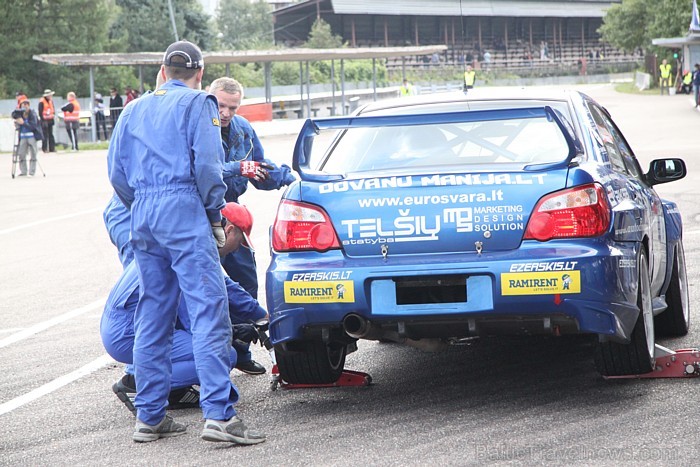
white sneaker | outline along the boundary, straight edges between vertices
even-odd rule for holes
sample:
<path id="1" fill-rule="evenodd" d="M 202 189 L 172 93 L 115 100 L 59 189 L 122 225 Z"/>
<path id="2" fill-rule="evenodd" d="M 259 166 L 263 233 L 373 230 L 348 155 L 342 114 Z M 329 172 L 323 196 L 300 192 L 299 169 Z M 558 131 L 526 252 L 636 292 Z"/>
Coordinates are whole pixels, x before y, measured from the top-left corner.
<path id="1" fill-rule="evenodd" d="M 228 442 L 245 445 L 250 445 L 262 443 L 266 441 L 266 435 L 260 432 L 254 430 L 248 429 L 241 419 L 235 416 L 227 421 L 221 421 L 209 419 L 205 420 L 205 425 L 201 436 L 205 441 L 220 442 Z"/>

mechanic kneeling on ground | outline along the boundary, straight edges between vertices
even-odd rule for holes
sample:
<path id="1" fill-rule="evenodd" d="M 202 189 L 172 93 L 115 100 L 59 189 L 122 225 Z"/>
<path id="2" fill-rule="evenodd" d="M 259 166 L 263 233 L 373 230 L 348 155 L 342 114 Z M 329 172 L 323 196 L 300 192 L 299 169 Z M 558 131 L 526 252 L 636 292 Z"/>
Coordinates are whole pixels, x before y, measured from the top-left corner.
<path id="1" fill-rule="evenodd" d="M 106 350 L 115 360 L 129 365 L 126 370 L 126 374 L 112 386 L 114 392 L 132 413 L 137 415 L 133 402 L 136 392 L 135 378 L 133 371 L 134 317 L 139 294 L 138 269 L 133 261 L 128 264 L 109 295 L 101 321 L 101 337 Z M 184 299 L 179 300 L 178 319 L 173 336 L 171 391 L 168 400 L 169 409 L 190 408 L 199 407 L 199 390 L 192 386 L 199 385 L 193 353 L 189 318 Z M 228 203 L 222 211 L 226 240 L 224 246 L 218 249 L 222 257 L 247 243 L 252 223 L 252 216 L 246 207 L 235 203 Z M 237 322 L 251 323 L 267 317 L 267 311 L 239 285 L 224 275 L 229 301 L 229 315 L 236 318 Z M 250 343 L 257 341 L 258 333 L 253 324 L 237 324 L 232 326 L 234 340 Z M 235 367 L 237 359 L 236 349 L 230 348 L 230 370 Z M 232 383 L 231 388 L 233 399 L 238 400 L 238 390 Z"/>

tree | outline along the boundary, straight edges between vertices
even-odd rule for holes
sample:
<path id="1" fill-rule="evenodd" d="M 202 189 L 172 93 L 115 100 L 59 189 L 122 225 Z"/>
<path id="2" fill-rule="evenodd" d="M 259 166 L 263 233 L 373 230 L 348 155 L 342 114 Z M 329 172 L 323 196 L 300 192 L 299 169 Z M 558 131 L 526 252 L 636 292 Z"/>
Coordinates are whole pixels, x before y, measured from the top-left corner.
<path id="1" fill-rule="evenodd" d="M 333 34 L 330 25 L 321 19 L 317 19 L 312 26 L 309 35 L 309 37 L 305 44 L 305 47 L 321 49 L 322 48 L 339 48 L 343 46 L 342 37 Z"/>
<path id="2" fill-rule="evenodd" d="M 151 52 L 164 51 L 175 39 L 167 0 L 153 0 L 146 2 L 139 0 L 115 0 L 119 10 L 119 15 L 110 29 L 110 39 L 121 44 L 126 44 L 125 50 L 136 52 Z M 214 36 L 210 23 L 211 18 L 204 12 L 200 3 L 196 0 L 172 0 L 176 29 L 180 40 L 186 39 L 196 44 L 203 50 L 211 49 L 214 43 Z"/>
<path id="3" fill-rule="evenodd" d="M 618 48 L 629 52 L 641 48 L 648 51 L 653 50 L 652 39 L 663 37 L 677 37 L 687 32 L 692 12 L 692 0 L 623 0 L 622 3 L 611 6 L 603 20 L 603 24 L 599 30 L 603 40 Z"/>
<path id="4" fill-rule="evenodd" d="M 263 49 L 271 47 L 273 43 L 272 35 L 273 23 L 269 4 L 261 0 L 252 2 L 248 0 L 222 0 L 217 11 L 217 23 L 220 34 L 220 45 L 225 49 L 241 50 L 252 49 Z"/>
<path id="5" fill-rule="evenodd" d="M 17 90 L 21 90 L 31 97 L 40 95 L 43 89 L 51 88 L 63 94 L 70 90 L 81 93 L 86 91 L 88 78 L 84 70 L 77 67 L 66 68 L 34 61 L 32 57 L 37 54 L 103 52 L 106 48 L 108 40 L 106 31 L 115 10 L 110 0 L 14 0 L 4 2 L 3 19 L 0 23 L 0 30 L 5 54 L 8 58 L 0 69 L 0 83 L 4 83 L 4 89 L 0 89 L 3 97 L 12 97 Z"/>

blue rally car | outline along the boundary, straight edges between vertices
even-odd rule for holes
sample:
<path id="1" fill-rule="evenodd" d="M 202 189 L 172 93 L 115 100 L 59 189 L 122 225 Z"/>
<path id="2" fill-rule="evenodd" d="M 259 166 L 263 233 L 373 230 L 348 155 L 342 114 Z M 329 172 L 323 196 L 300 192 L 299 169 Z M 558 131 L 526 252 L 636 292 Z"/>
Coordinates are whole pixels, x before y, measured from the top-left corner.
<path id="1" fill-rule="evenodd" d="M 640 374 L 653 370 L 655 335 L 680 336 L 689 332 L 689 308 L 680 212 L 675 203 L 660 199 L 652 186 L 684 178 L 687 166 L 678 158 L 652 160 L 646 174 L 606 109 L 581 92 L 512 90 L 507 94 L 478 90 L 467 94 L 409 98 L 371 104 L 347 118 L 307 120 L 295 145 L 293 165 L 300 177 L 283 195 L 271 233 L 272 260 L 267 272 L 267 302 L 270 312 L 270 330 L 282 379 L 291 383 L 328 383 L 339 379 L 347 353 L 357 349 L 357 339 L 397 341 L 425 349 L 437 349 L 475 335 L 514 334 L 588 334 L 595 337 L 594 360 L 602 375 Z"/>

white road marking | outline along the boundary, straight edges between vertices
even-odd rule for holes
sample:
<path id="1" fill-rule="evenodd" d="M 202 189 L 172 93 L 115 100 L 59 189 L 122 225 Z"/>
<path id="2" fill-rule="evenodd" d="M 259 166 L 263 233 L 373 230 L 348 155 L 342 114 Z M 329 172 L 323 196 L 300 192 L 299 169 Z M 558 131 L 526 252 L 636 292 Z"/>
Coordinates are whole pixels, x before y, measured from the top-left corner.
<path id="1" fill-rule="evenodd" d="M 25 329 L 0 340 L 0 349 L 14 343 L 32 336 L 51 327 L 83 314 L 103 307 L 106 302 L 106 298 L 103 298 L 80 308 L 73 310 Z"/>
<path id="2" fill-rule="evenodd" d="M 95 360 L 72 372 L 63 376 L 57 378 L 42 386 L 2 404 L 0 404 L 0 415 L 10 412 L 26 404 L 36 400 L 82 377 L 90 374 L 100 369 L 106 365 L 115 361 L 107 354 L 105 354 Z"/>
<path id="3" fill-rule="evenodd" d="M 105 209 L 102 207 L 78 212 L 71 214 L 49 218 L 43 218 L 40 220 L 10 228 L 8 229 L 0 230 L 0 235 L 9 233 L 28 228 L 61 220 L 67 219 L 97 212 L 101 212 Z"/>

